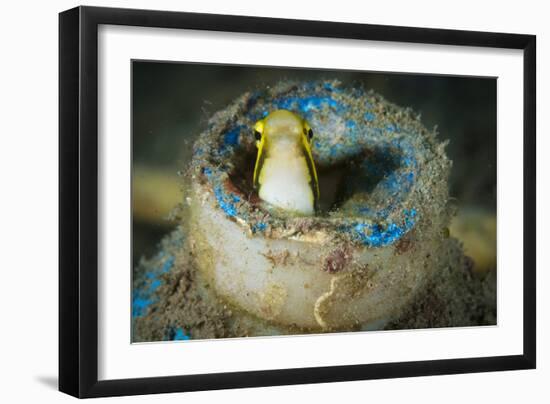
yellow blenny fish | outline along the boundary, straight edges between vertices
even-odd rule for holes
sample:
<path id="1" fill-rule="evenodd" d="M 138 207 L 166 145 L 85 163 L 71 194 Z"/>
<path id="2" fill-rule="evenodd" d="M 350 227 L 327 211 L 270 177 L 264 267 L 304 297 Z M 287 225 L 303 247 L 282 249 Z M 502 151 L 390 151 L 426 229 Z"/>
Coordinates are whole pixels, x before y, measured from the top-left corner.
<path id="1" fill-rule="evenodd" d="M 319 188 L 316 170 L 311 151 L 311 142 L 313 135 L 313 131 L 307 122 L 295 113 L 285 110 L 275 110 L 254 125 L 256 144 L 258 150 L 253 177 L 253 184 L 260 198 L 274 206 L 289 211 L 306 215 L 313 215 L 317 209 L 319 198 Z"/>

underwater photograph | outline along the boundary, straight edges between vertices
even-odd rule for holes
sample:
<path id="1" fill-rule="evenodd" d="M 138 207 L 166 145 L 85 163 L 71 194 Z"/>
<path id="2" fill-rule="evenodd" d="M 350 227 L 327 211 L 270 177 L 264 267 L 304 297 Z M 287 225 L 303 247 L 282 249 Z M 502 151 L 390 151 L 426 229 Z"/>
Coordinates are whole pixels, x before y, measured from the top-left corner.
<path id="1" fill-rule="evenodd" d="M 133 60 L 131 65 L 132 113 L 132 264 L 132 343 L 145 342 L 456 327 L 493 326 L 497 324 L 496 206 L 497 202 L 497 78 L 479 77 Z"/>

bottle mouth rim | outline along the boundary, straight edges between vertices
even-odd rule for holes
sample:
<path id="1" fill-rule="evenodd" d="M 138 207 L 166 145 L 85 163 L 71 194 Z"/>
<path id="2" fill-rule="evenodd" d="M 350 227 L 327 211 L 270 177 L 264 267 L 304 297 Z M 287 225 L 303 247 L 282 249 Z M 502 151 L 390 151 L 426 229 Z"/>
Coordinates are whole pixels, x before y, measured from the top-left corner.
<path id="1" fill-rule="evenodd" d="M 216 114 L 195 144 L 191 171 L 199 175 L 201 183 L 212 192 L 214 204 L 229 218 L 248 228 L 253 235 L 263 235 L 275 238 L 286 237 L 293 232 L 284 231 L 295 226 L 300 234 L 316 232 L 345 236 L 350 240 L 369 247 L 382 247 L 393 244 L 414 228 L 429 209 L 419 202 L 417 182 L 424 174 L 422 160 L 442 159 L 441 165 L 446 163 L 446 156 L 435 152 L 438 146 L 433 133 L 427 131 L 409 110 L 392 105 L 376 94 L 355 88 L 347 89 L 335 82 L 304 82 L 283 90 L 275 86 L 264 92 L 247 93 L 226 109 L 234 114 Z M 256 149 L 252 129 L 255 121 L 273 110 L 282 108 L 287 109 L 305 118 L 315 131 L 312 151 L 322 186 L 323 175 L 343 165 L 346 169 L 344 179 L 351 188 L 343 199 L 314 216 L 297 217 L 264 209 L 252 187 L 252 182 L 237 176 L 250 173 Z M 321 199 L 324 192 L 321 185 Z"/>

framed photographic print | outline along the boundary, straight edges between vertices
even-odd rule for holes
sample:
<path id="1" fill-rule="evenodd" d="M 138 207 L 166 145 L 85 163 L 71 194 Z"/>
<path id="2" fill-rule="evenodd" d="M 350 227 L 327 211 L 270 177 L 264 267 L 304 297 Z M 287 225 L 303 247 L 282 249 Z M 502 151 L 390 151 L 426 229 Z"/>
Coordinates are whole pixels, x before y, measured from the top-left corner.
<path id="1" fill-rule="evenodd" d="M 535 36 L 525 35 L 157 11 L 80 7 L 60 13 L 60 390 L 77 398 L 535 368 Z"/>

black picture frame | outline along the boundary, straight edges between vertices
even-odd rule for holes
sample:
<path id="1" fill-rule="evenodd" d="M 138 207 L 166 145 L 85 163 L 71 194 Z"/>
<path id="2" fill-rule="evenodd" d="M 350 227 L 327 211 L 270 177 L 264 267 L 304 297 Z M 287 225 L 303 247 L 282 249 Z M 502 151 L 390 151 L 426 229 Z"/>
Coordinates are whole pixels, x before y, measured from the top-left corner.
<path id="1" fill-rule="evenodd" d="M 536 165 L 535 159 L 536 85 L 536 36 L 526 35 L 374 25 L 174 12 L 86 7 L 78 7 L 59 14 L 59 267 L 59 390 L 77 397 L 96 397 L 314 383 L 524 369 L 533 369 L 536 365 Z M 524 106 L 524 174 L 523 351 L 521 355 L 324 367 L 289 369 L 99 381 L 98 376 L 98 118 L 98 28 L 99 24 L 253 33 L 414 43 L 519 49 L 523 50 L 524 70 L 523 102 Z"/>

